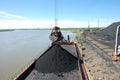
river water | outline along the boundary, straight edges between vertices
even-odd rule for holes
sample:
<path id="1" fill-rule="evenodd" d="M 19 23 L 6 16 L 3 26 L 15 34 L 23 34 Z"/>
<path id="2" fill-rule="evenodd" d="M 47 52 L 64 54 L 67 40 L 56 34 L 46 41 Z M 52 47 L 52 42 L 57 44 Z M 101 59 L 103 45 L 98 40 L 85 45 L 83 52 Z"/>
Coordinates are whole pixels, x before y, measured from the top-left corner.
<path id="1" fill-rule="evenodd" d="M 35 59 L 46 49 L 51 45 L 51 41 L 49 39 L 49 35 L 51 32 L 51 30 L 14 30 L 16 31 L 0 32 L 0 80 L 11 80 L 14 75 L 20 71 L 26 66 L 29 64 Z M 73 39 L 71 40 L 72 42 L 75 36 L 75 34 L 74 34 L 69 31 L 62 31 L 63 34 L 66 39 L 67 35 L 71 35 L 69 36 Z"/>

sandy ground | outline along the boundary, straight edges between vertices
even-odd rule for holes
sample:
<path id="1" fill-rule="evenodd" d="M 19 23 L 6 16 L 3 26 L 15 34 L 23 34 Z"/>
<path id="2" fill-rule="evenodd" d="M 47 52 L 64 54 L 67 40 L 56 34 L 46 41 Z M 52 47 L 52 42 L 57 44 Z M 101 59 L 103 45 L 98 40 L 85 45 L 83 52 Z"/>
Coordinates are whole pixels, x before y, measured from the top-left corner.
<path id="1" fill-rule="evenodd" d="M 120 80 L 120 71 L 115 68 L 112 66 L 110 66 L 106 63 L 109 63 L 99 55 L 97 54 L 96 50 L 92 50 L 90 46 L 91 45 L 89 45 L 85 43 L 84 42 L 83 46 L 79 45 L 82 47 L 84 47 L 87 49 L 83 51 L 84 56 L 85 55 L 83 59 L 84 59 L 84 61 L 88 75 L 90 79 L 91 80 Z M 101 44 L 93 40 L 89 37 L 86 39 L 90 39 L 88 40 L 93 41 L 92 45 L 93 43 L 96 47 L 96 43 L 98 48 L 98 45 L 100 49 L 101 47 L 101 50 L 105 51 L 106 54 L 104 54 L 110 56 L 112 52 L 113 54 L 114 50 L 109 48 L 109 46 L 105 46 L 104 44 Z M 119 67 L 120 69 L 120 66 L 118 66 Z"/>

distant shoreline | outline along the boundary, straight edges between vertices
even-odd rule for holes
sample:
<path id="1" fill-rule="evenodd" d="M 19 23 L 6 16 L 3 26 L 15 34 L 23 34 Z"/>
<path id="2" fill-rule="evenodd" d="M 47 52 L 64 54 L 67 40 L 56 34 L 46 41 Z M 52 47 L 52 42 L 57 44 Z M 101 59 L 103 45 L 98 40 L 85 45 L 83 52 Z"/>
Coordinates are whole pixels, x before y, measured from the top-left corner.
<path id="1" fill-rule="evenodd" d="M 0 29 L 0 32 L 12 31 L 19 30 L 52 30 L 52 28 L 34 28 L 32 29 Z M 61 28 L 61 30 L 71 30 L 69 31 L 73 30 L 71 31 L 76 30 L 88 30 L 88 28 L 65 28 Z M 99 28 L 89 28 L 91 30 L 97 30 Z"/>
<path id="2" fill-rule="evenodd" d="M 5 32 L 10 31 L 14 31 L 14 29 L 0 29 L 0 32 Z"/>

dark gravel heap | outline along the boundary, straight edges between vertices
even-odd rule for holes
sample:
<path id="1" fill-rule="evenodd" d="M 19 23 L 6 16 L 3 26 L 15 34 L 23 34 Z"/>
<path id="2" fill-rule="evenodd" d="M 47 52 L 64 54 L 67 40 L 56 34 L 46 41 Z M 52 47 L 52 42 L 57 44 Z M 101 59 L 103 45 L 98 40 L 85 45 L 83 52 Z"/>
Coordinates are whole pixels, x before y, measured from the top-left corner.
<path id="1" fill-rule="evenodd" d="M 118 27 L 120 24 L 120 22 L 117 22 L 113 23 L 106 28 L 104 29 L 98 33 L 96 34 L 99 36 L 106 39 L 111 40 L 115 40 L 116 34 L 117 25 Z"/>
<path id="2" fill-rule="evenodd" d="M 115 42 L 116 34 L 117 26 L 119 26 L 120 24 L 120 22 L 117 22 L 113 23 L 99 32 L 95 33 L 93 33 L 90 35 L 88 36 L 91 36 L 94 40 L 99 41 L 99 42 L 109 46 L 112 48 L 115 48 Z"/>
<path id="3" fill-rule="evenodd" d="M 75 69 L 77 69 L 77 58 L 72 55 L 67 51 L 65 50 L 60 46 L 56 45 L 57 46 L 52 47 L 52 49 L 51 49 L 44 54 L 44 55 L 40 57 L 38 61 L 36 63 L 35 68 L 38 72 L 47 73 L 56 73 L 67 72 L 71 71 Z"/>

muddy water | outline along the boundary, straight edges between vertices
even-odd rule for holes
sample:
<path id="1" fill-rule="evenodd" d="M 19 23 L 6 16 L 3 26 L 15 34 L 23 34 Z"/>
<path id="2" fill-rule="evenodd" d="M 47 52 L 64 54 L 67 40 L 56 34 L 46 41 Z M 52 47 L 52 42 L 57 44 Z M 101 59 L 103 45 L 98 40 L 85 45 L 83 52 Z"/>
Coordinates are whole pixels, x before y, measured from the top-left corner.
<path id="1" fill-rule="evenodd" d="M 49 35 L 51 31 L 49 30 L 14 30 L 16 31 L 6 32 L 0 32 L 0 80 L 11 80 L 11 76 L 12 76 L 16 73 L 17 73 L 23 69 L 26 65 L 31 63 L 34 59 L 40 55 L 42 51 L 46 49 L 47 47 L 51 45 L 51 41 L 49 39 Z M 69 34 L 72 39 L 73 40 L 75 36 L 76 35 L 68 31 L 62 31 L 64 36 L 66 37 L 64 38 L 66 38 L 68 34 Z"/>

